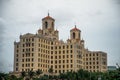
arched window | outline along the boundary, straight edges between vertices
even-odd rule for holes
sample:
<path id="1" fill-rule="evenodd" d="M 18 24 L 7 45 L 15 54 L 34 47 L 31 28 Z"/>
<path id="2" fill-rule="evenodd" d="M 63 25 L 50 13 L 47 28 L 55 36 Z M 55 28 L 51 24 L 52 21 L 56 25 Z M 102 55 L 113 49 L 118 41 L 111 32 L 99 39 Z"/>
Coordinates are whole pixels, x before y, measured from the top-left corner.
<path id="1" fill-rule="evenodd" d="M 46 30 L 48 26 L 48 22 L 46 20 L 45 25 Z"/>
<path id="2" fill-rule="evenodd" d="M 73 32 L 73 39 L 75 39 L 75 32 Z"/>

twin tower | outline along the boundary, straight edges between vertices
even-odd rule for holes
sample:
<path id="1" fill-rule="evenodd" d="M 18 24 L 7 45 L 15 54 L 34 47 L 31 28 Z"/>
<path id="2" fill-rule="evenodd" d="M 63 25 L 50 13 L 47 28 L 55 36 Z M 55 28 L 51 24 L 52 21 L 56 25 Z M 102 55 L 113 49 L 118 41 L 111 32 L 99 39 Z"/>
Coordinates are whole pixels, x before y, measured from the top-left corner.
<path id="1" fill-rule="evenodd" d="M 54 27 L 55 25 L 55 19 L 53 18 L 48 14 L 47 16 L 42 19 L 42 29 L 40 29 L 38 30 L 38 34 L 44 35 L 46 37 L 51 38 L 55 40 L 59 40 L 59 31 L 54 29 L 56 28 Z M 70 42 L 77 42 L 81 41 L 81 30 L 79 30 L 76 26 L 76 24 L 74 28 L 70 30 L 70 39 L 67 39 L 72 41 Z"/>
<path id="2" fill-rule="evenodd" d="M 107 55 L 105 52 L 99 51 L 90 51 L 84 47 L 84 40 L 81 40 L 81 32 L 76 26 L 72 29 L 70 31 L 70 39 L 67 40 L 67 42 L 62 42 L 64 41 L 59 40 L 59 31 L 55 29 L 55 19 L 49 16 L 49 13 L 47 16 L 42 19 L 42 29 L 39 29 L 37 34 L 28 33 L 21 35 L 20 36 L 20 41 L 16 42 L 15 40 L 14 45 L 14 72 L 18 72 L 25 71 L 33 70 L 35 71 L 39 69 L 41 69 L 43 73 L 44 74 L 48 74 L 50 68 L 53 68 L 53 72 L 55 75 L 60 73 L 64 73 L 70 71 L 77 71 L 80 69 L 82 69 L 94 72 L 105 72 L 107 69 Z"/>

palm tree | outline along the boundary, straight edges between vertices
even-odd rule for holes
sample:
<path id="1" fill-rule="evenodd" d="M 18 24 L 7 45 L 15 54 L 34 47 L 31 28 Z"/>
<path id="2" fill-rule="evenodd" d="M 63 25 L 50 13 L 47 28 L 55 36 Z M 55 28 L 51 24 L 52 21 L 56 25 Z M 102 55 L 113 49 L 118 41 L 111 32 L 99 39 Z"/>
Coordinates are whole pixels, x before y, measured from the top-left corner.
<path id="1" fill-rule="evenodd" d="M 72 71 L 66 73 L 66 78 L 69 80 L 71 80 L 73 78 L 73 74 Z M 65 76 L 64 75 L 64 77 L 65 77 Z"/>
<path id="2" fill-rule="evenodd" d="M 53 74 L 53 68 L 52 67 L 47 71 L 52 74 Z"/>
<path id="3" fill-rule="evenodd" d="M 26 72 L 24 71 L 21 72 L 21 76 L 24 80 L 25 75 L 26 77 Z"/>
<path id="4" fill-rule="evenodd" d="M 10 76 L 11 80 L 17 80 L 17 77 L 14 75 L 12 75 Z"/>
<path id="5" fill-rule="evenodd" d="M 0 80 L 4 80 L 6 76 L 6 74 L 4 73 L 0 73 Z"/>
<path id="6" fill-rule="evenodd" d="M 8 73 L 6 73 L 0 72 L 0 80 L 11 80 L 11 75 L 10 77 Z"/>
<path id="7" fill-rule="evenodd" d="M 53 73 L 53 68 L 51 67 L 48 71 L 52 76 Z"/>
<path id="8" fill-rule="evenodd" d="M 28 70 L 28 75 L 31 80 L 35 74 L 34 71 L 30 70 L 29 72 Z"/>
<path id="9" fill-rule="evenodd" d="M 43 70 L 38 69 L 36 72 L 36 74 L 39 78 L 40 76 L 40 74 L 44 73 L 41 71 Z"/>

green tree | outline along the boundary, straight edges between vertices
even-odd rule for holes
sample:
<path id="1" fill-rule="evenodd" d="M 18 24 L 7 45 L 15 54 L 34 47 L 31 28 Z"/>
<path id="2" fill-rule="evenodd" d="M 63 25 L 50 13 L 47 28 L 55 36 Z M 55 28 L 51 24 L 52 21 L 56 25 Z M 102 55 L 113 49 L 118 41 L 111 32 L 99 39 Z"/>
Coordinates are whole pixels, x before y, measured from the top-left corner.
<path id="1" fill-rule="evenodd" d="M 36 73 L 32 70 L 30 70 L 29 72 L 28 70 L 28 75 L 31 80 L 35 74 Z"/>
<path id="2" fill-rule="evenodd" d="M 26 74 L 26 72 L 24 71 L 21 72 L 21 77 L 24 78 L 25 78 Z"/>
<path id="3" fill-rule="evenodd" d="M 38 69 L 36 72 L 36 74 L 39 78 L 40 76 L 40 74 L 44 73 L 41 71 L 43 70 Z"/>
<path id="4" fill-rule="evenodd" d="M 53 74 L 53 68 L 52 67 L 47 71 L 51 74 Z"/>
<path id="5" fill-rule="evenodd" d="M 0 73 L 0 80 L 1 80 L 5 79 L 6 74 L 4 73 Z"/>
<path id="6" fill-rule="evenodd" d="M 11 75 L 10 78 L 10 80 L 18 80 L 16 76 L 15 75 Z"/>
<path id="7" fill-rule="evenodd" d="M 8 73 L 5 73 L 1 72 L 0 75 L 0 80 L 12 80 L 11 77 L 11 75 L 10 77 Z"/>
<path id="8" fill-rule="evenodd" d="M 52 79 L 53 72 L 53 68 L 52 67 L 47 71 L 50 73 L 49 78 Z"/>

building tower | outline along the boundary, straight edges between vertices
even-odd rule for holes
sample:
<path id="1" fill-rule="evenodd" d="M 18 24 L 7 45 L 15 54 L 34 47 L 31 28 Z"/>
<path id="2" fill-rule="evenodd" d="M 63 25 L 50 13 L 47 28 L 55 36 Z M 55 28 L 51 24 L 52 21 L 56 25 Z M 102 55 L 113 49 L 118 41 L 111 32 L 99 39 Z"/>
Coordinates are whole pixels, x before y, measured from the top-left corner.
<path id="1" fill-rule="evenodd" d="M 38 33 L 35 34 L 29 33 L 24 34 L 19 37 L 20 39 L 17 43 L 15 40 L 14 45 L 14 72 L 19 72 L 26 71 L 26 72 L 30 70 L 37 71 L 35 70 L 41 69 L 43 72 L 43 74 L 49 74 L 49 69 L 53 67 L 53 71 L 54 75 L 57 75 L 61 73 L 65 73 L 71 71 L 77 71 L 80 69 L 84 69 L 89 71 L 96 72 L 100 71 L 101 72 L 105 72 L 107 69 L 107 55 L 105 52 L 99 51 L 91 51 L 87 50 L 84 46 L 84 41 L 85 40 L 81 39 L 81 30 L 76 27 L 76 24 L 73 29 L 70 30 L 70 39 L 66 40 L 68 41 L 66 42 L 59 40 L 59 31 L 57 30 L 55 30 L 55 19 L 51 17 L 50 16 L 48 12 L 48 15 L 42 19 L 42 29 L 38 29 Z"/>
<path id="2" fill-rule="evenodd" d="M 51 32 L 54 31 L 54 22 L 56 21 L 52 17 L 50 17 L 48 12 L 48 16 L 45 17 L 42 19 L 42 29 L 43 29 L 43 34 L 47 34 L 48 32 L 50 33 Z M 51 31 L 49 32 L 49 31 Z"/>
<path id="3" fill-rule="evenodd" d="M 58 40 L 59 40 L 59 35 L 58 37 L 59 33 L 58 30 L 56 30 L 54 29 L 55 25 L 54 27 L 55 19 L 50 16 L 48 12 L 48 15 L 42 19 L 42 31 L 40 28 L 38 31 L 39 34 L 43 35 L 48 38 L 54 39 L 55 41 L 55 39 Z"/>
<path id="4" fill-rule="evenodd" d="M 76 42 L 80 42 L 81 40 L 81 32 L 76 26 L 76 24 L 74 28 L 70 30 L 70 38 L 73 43 Z"/>

